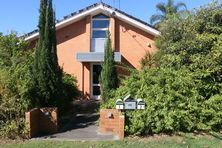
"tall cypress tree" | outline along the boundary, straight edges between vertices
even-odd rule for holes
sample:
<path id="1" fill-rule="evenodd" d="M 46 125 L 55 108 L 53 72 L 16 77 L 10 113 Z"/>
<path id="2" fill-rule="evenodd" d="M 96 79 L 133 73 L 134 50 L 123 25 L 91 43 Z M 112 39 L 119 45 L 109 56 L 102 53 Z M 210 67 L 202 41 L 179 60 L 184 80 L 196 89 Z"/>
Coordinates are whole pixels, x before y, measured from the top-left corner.
<path id="1" fill-rule="evenodd" d="M 107 100 L 108 99 L 108 95 L 109 93 L 112 89 L 116 89 L 118 85 L 118 79 L 115 64 L 114 56 L 114 52 L 112 48 L 112 44 L 109 31 L 108 33 L 107 31 L 108 37 L 105 46 L 104 57 L 104 61 L 102 65 L 102 70 L 100 75 L 100 79 L 101 89 L 103 101 Z"/>
<path id="2" fill-rule="evenodd" d="M 35 103 L 39 106 L 50 106 L 55 105 L 61 95 L 60 96 L 62 81 L 62 72 L 58 64 L 57 54 L 56 43 L 55 17 L 55 14 L 53 10 L 52 4 L 52 0 L 41 0 L 40 4 L 40 8 L 39 25 L 38 23 L 39 31 L 39 40 L 36 49 L 35 53 L 35 57 L 33 69 L 34 91 L 35 97 L 34 95 L 35 101 Z"/>

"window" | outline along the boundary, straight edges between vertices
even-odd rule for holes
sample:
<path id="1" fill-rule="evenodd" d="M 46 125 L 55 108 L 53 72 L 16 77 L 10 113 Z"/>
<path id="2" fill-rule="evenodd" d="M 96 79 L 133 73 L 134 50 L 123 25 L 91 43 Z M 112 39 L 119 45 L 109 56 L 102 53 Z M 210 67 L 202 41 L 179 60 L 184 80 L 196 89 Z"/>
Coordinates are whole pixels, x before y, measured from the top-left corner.
<path id="1" fill-rule="evenodd" d="M 93 28 L 108 28 L 109 26 L 109 20 L 93 20 L 92 25 L 93 23 Z"/>
<path id="2" fill-rule="evenodd" d="M 92 38 L 107 38 L 107 31 L 99 30 L 94 30 L 92 33 Z"/>
<path id="3" fill-rule="evenodd" d="M 109 26 L 110 23 L 109 18 L 108 16 L 102 14 L 98 14 L 98 15 L 93 16 L 92 21 L 92 38 L 94 39 L 99 38 L 103 39 L 107 38 L 107 33 Z"/>

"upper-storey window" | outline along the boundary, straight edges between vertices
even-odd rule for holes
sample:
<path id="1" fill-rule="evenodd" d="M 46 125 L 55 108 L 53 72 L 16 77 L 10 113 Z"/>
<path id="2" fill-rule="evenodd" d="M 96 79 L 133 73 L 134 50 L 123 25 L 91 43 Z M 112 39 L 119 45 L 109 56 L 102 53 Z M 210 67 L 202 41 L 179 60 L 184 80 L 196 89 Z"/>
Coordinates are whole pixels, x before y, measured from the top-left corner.
<path id="1" fill-rule="evenodd" d="M 107 32 L 109 28 L 110 21 L 108 16 L 102 14 L 98 14 L 98 15 L 93 16 L 92 21 L 92 38 L 107 38 Z"/>

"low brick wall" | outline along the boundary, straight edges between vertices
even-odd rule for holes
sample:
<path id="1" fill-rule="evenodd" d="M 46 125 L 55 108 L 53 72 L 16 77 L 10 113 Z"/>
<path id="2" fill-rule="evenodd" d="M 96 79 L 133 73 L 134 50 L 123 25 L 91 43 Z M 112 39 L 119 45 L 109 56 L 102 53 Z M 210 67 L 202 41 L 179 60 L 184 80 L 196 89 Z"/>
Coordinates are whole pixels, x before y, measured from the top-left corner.
<path id="1" fill-rule="evenodd" d="M 33 137 L 37 135 L 38 135 L 39 131 L 40 131 L 40 127 L 38 123 L 39 123 L 40 110 L 38 108 L 34 108 L 36 109 L 33 109 L 28 112 L 27 111 L 25 115 L 26 119 L 26 127 L 29 131 L 29 137 Z"/>
<path id="2" fill-rule="evenodd" d="M 25 114 L 26 118 L 26 126 L 29 131 L 29 136 L 30 138 L 35 137 L 41 134 L 50 134 L 54 133 L 58 131 L 58 119 L 57 115 L 58 109 L 56 108 L 35 108 Z"/>
<path id="3" fill-rule="evenodd" d="M 120 110 L 112 109 L 101 109 L 100 112 L 100 116 L 99 129 L 101 133 L 106 133 L 111 132 L 118 136 L 120 140 L 124 138 L 124 133 L 125 119 L 124 114 L 123 116 Z"/>

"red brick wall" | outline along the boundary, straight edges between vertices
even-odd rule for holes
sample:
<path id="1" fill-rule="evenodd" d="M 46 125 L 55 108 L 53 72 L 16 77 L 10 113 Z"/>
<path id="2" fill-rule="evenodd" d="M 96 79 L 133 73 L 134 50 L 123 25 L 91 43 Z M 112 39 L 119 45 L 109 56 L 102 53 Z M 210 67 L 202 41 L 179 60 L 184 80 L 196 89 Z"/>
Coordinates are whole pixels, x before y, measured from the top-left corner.
<path id="1" fill-rule="evenodd" d="M 57 112 L 58 112 L 57 108 L 40 108 L 42 109 L 37 108 L 25 113 L 26 114 L 26 127 L 29 131 L 29 137 L 31 138 L 39 135 L 40 134 L 49 134 L 54 133 L 58 131 L 58 121 Z"/>
<path id="2" fill-rule="evenodd" d="M 91 25 L 91 15 L 84 18 L 63 28 L 59 29 L 56 33 L 57 37 L 57 52 L 59 65 L 62 67 L 65 72 L 70 74 L 76 77 L 78 82 L 78 86 L 79 90 L 83 93 L 85 98 L 90 98 L 91 90 L 90 91 L 91 86 L 90 81 L 90 63 L 83 63 L 76 61 L 76 53 L 81 52 L 90 52 L 90 47 Z M 154 36 L 146 32 L 127 23 L 116 18 L 111 18 L 110 25 L 110 30 L 113 48 L 114 48 L 116 52 L 120 52 L 122 56 L 122 62 L 127 65 L 133 68 L 140 69 L 140 64 L 139 62 L 144 55 L 145 55 L 146 51 L 152 52 L 156 52 L 157 50 L 154 44 Z M 30 47 L 34 47 L 36 40 L 30 43 Z M 124 74 L 127 72 L 121 71 L 120 74 Z"/>
<path id="3" fill-rule="evenodd" d="M 40 128 L 42 132 L 47 133 L 54 133 L 58 131 L 58 124 L 57 120 L 58 122 L 57 112 L 57 108 L 41 108 L 40 110 L 41 112 L 40 117 L 40 121 L 42 121 L 38 124 L 40 124 Z M 49 115 L 45 115 L 45 113 L 49 113 Z"/>
<path id="4" fill-rule="evenodd" d="M 124 137 L 124 133 L 125 119 L 124 114 L 123 116 L 120 110 L 112 109 L 101 109 L 100 112 L 100 118 L 99 129 L 101 133 L 113 132 L 116 135 L 121 139 L 125 138 Z M 111 115 L 110 117 L 108 116 Z"/>
<path id="5" fill-rule="evenodd" d="M 139 62 L 144 56 L 147 51 L 151 53 L 158 51 L 154 44 L 155 40 L 154 42 L 155 37 L 152 35 L 146 32 L 127 23 L 121 20 L 117 19 L 115 19 L 115 49 L 116 51 L 121 53 L 122 57 L 122 62 L 127 65 L 133 68 L 139 69 L 140 68 L 140 64 Z M 150 44 L 152 46 L 147 46 Z"/>
<path id="6" fill-rule="evenodd" d="M 39 123 L 40 111 L 38 108 L 34 108 L 36 109 L 33 109 L 25 114 L 26 120 L 26 128 L 29 129 L 29 137 L 34 137 L 34 136 L 38 135 L 40 128 L 39 124 L 37 123 Z"/>
<path id="7" fill-rule="evenodd" d="M 85 67 L 82 67 L 82 63 L 77 61 L 76 58 L 76 54 L 79 52 L 90 52 L 90 34 L 91 18 L 92 17 L 88 16 L 87 17 L 74 23 L 67 26 L 61 29 L 57 30 L 57 52 L 59 65 L 62 67 L 65 72 L 72 75 L 76 77 L 78 82 L 78 86 L 79 90 L 83 92 L 85 96 L 86 95 L 90 93 L 90 84 L 88 80 L 90 76 L 88 72 L 87 73 L 87 69 L 86 65 L 84 65 Z M 85 72 L 84 76 L 82 72 L 82 68 L 84 68 Z M 83 82 L 82 77 L 84 77 L 84 81 L 84 85 Z"/>

